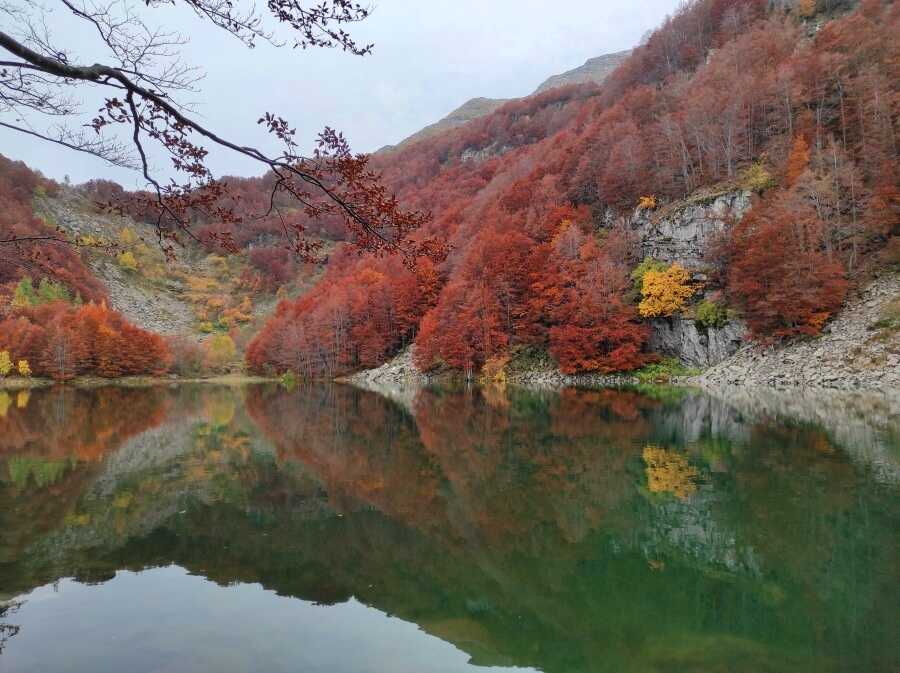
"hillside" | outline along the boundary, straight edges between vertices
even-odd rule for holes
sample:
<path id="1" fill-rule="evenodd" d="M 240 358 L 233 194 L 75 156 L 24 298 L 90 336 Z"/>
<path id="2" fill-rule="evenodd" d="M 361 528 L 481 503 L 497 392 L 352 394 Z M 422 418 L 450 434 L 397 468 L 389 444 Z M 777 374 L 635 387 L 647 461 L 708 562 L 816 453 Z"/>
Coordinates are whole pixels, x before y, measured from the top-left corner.
<path id="1" fill-rule="evenodd" d="M 632 50 L 622 51 L 603 55 L 589 59 L 582 65 L 560 74 L 549 77 L 535 90 L 533 95 L 541 93 L 553 88 L 575 84 L 581 84 L 591 82 L 602 84 L 613 71 L 627 59 Z"/>
<path id="2" fill-rule="evenodd" d="M 15 227 L 25 234 L 58 230 L 78 247 L 30 244 L 32 269 L 0 255 L 6 322 L 0 324 L 0 348 L 14 349 L 23 328 L 15 294 L 24 276 L 52 281 L 42 292 L 110 304 L 135 326 L 225 350 L 215 358 L 218 369 L 238 368 L 242 357 L 252 372 L 332 378 L 379 366 L 404 351 L 421 372 L 501 379 L 534 363 L 549 364 L 563 376 L 598 376 L 641 369 L 672 356 L 693 367 L 714 367 L 734 354 L 757 361 L 763 351 L 815 339 L 855 312 L 855 299 L 875 276 L 889 277 L 900 261 L 900 193 L 895 140 L 900 129 L 898 45 L 900 10 L 894 2 L 831 3 L 816 10 L 757 0 L 693 0 L 671 17 L 636 50 L 601 57 L 545 82 L 533 96 L 508 102 L 476 98 L 412 141 L 374 156 L 371 163 L 405 208 L 432 214 L 411 241 L 442 240 L 449 253 L 409 259 L 359 250 L 335 217 L 311 218 L 287 201 L 277 203 L 322 249 L 327 265 L 301 264 L 284 246 L 282 221 L 264 216 L 275 177 L 227 178 L 244 218 L 239 226 L 200 217 L 198 237 L 167 263 L 153 241 L 142 240 L 145 224 L 100 213 L 94 202 L 123 191 L 99 180 L 74 189 L 45 182 L 20 165 L 4 165 L 2 188 L 16 204 Z M 866 322 L 888 321 L 873 367 L 879 373 L 897 360 L 892 314 Z M 43 320 L 35 302 L 24 314 L 32 328 Z M 231 239 L 237 253 L 228 253 L 216 241 Z"/>
<path id="3" fill-rule="evenodd" d="M 379 152 L 391 151 L 440 134 L 446 131 L 463 126 L 469 122 L 490 114 L 506 103 L 510 99 L 497 99 L 478 97 L 468 101 L 437 122 L 429 125 L 406 138 L 396 145 L 384 146 Z"/>
<path id="4" fill-rule="evenodd" d="M 378 166 L 407 206 L 431 210 L 433 218 L 421 233 L 446 239 L 452 251 L 445 261 L 423 260 L 412 270 L 395 260 L 336 255 L 319 285 L 299 302 L 285 304 L 248 349 L 249 364 L 259 371 L 293 369 L 307 375 L 331 375 L 377 366 L 413 342 L 417 367 L 426 372 L 454 371 L 465 376 L 502 371 L 510 361 L 551 358 L 565 374 L 604 373 L 640 368 L 669 353 L 705 367 L 726 358 L 749 339 L 766 344 L 815 337 L 839 311 L 850 290 L 865 283 L 868 271 L 897 263 L 898 203 L 895 143 L 899 111 L 883 92 L 897 87 L 895 31 L 900 15 L 894 3 L 832 4 L 818 11 L 750 0 L 697 0 L 684 6 L 613 72 L 601 87 L 572 84 L 504 105 L 491 114 L 381 157 Z M 335 349 L 335 329 L 344 336 Z M 288 328 L 302 323 L 302 335 Z"/>
<path id="5" fill-rule="evenodd" d="M 69 378 L 76 374 L 96 374 L 97 359 L 111 358 L 102 368 L 104 376 L 124 369 L 111 359 L 122 354 L 129 340 L 137 344 L 152 338 L 162 361 L 135 365 L 127 372 L 140 375 L 168 370 L 185 376 L 243 370 L 243 347 L 271 314 L 279 298 L 295 296 L 305 291 L 322 271 L 318 265 L 287 262 L 288 253 L 266 244 L 264 235 L 251 240 L 246 249 L 233 255 L 188 239 L 168 259 L 145 223 L 105 210 L 102 205 L 118 187 L 109 184 L 91 183 L 76 187 L 51 183 L 21 164 L 0 157 L 0 198 L 7 206 L 4 216 L 15 223 L 2 231 L 60 240 L 24 243 L 0 249 L 0 350 L 14 361 L 25 360 L 35 375 Z M 115 323 L 101 328 L 122 332 L 101 344 L 97 339 L 97 320 Z M 333 242 L 321 238 L 325 255 Z"/>
<path id="6" fill-rule="evenodd" d="M 394 150 L 462 126 L 476 119 L 489 115 L 505 104 L 514 99 L 501 99 L 478 97 L 470 100 L 434 124 L 429 125 L 395 145 L 383 147 L 379 152 Z M 532 96 L 554 88 L 576 84 L 593 83 L 599 85 L 624 61 L 631 52 L 628 50 L 590 58 L 585 64 L 561 74 L 553 75 L 546 80 L 534 91 Z"/>

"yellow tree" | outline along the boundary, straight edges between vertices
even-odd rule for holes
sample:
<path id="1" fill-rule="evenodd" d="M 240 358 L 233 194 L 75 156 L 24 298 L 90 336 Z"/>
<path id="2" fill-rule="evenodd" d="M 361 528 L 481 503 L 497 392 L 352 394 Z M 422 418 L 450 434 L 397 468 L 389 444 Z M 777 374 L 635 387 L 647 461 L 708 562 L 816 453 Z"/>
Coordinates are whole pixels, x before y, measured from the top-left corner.
<path id="1" fill-rule="evenodd" d="M 227 335 L 217 335 L 208 340 L 206 348 L 207 363 L 210 368 L 216 370 L 221 370 L 234 361 L 237 351 L 235 344 L 231 337 Z"/>
<path id="2" fill-rule="evenodd" d="M 683 308 L 687 300 L 694 294 L 695 290 L 689 283 L 690 275 L 688 271 L 676 262 L 664 271 L 650 270 L 644 273 L 641 292 L 643 298 L 638 307 L 640 315 L 644 317 L 651 317 L 668 316 Z"/>
<path id="3" fill-rule="evenodd" d="M 642 456 L 646 466 L 646 471 L 648 490 L 653 493 L 670 493 L 680 499 L 685 500 L 698 489 L 696 483 L 698 475 L 697 469 L 690 465 L 686 457 L 673 451 L 669 451 L 654 445 L 648 445 L 643 449 Z"/>
<path id="4" fill-rule="evenodd" d="M 118 256 L 118 261 L 121 267 L 129 271 L 136 272 L 138 269 L 138 263 L 134 255 L 131 251 L 125 251 Z"/>
<path id="5" fill-rule="evenodd" d="M 0 351 L 0 376 L 5 376 L 9 375 L 13 368 L 13 365 L 8 351 Z"/>

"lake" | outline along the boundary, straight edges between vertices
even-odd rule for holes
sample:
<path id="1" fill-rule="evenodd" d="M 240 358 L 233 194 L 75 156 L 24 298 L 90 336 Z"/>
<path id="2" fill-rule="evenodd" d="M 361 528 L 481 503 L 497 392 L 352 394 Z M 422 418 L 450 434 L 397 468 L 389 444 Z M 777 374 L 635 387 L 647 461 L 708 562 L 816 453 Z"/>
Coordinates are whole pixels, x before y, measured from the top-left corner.
<path id="1" fill-rule="evenodd" d="M 713 394 L 677 389 L 528 391 L 516 389 L 395 391 L 392 398 L 343 386 L 302 386 L 294 390 L 267 385 L 240 387 L 192 386 L 0 391 L 0 671 L 7 673 L 276 673 L 581 672 L 896 673 L 900 668 L 900 430 L 894 410 L 880 398 L 741 391 Z"/>

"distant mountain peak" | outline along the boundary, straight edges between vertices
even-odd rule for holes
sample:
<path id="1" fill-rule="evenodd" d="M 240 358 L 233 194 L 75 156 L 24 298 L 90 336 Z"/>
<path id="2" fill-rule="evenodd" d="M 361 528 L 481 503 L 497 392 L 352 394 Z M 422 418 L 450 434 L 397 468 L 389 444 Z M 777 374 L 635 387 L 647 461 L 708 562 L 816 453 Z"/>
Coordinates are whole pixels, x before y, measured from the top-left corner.
<path id="1" fill-rule="evenodd" d="M 588 59 L 583 65 L 563 73 L 552 76 L 545 81 L 535 90 L 534 95 L 550 89 L 566 85 L 593 82 L 600 84 L 630 55 L 632 50 L 629 49 Z"/>
<path id="2" fill-rule="evenodd" d="M 382 147 L 379 152 L 396 149 L 463 125 L 475 119 L 488 115 L 512 99 L 497 99 L 482 97 L 477 97 L 468 101 L 437 122 L 427 126 L 395 145 Z M 573 84 L 589 82 L 602 83 L 616 67 L 630 55 L 631 49 L 588 59 L 582 66 L 550 77 L 537 88 L 532 95 L 557 87 Z"/>

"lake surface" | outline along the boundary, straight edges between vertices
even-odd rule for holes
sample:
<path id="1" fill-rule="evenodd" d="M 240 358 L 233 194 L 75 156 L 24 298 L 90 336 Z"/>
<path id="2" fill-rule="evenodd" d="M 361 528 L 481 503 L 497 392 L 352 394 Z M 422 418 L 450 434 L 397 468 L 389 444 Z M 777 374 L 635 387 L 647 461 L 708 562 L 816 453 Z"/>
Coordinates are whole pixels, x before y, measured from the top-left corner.
<path id="1" fill-rule="evenodd" d="M 0 394 L 0 670 L 4 673 L 274 673 L 581 672 L 897 673 L 900 669 L 900 431 L 891 406 L 878 399 L 735 391 L 724 397 L 676 390 L 615 391 L 427 390 L 388 397 L 340 386 L 298 388 L 181 386 L 144 389 L 50 390 Z"/>

